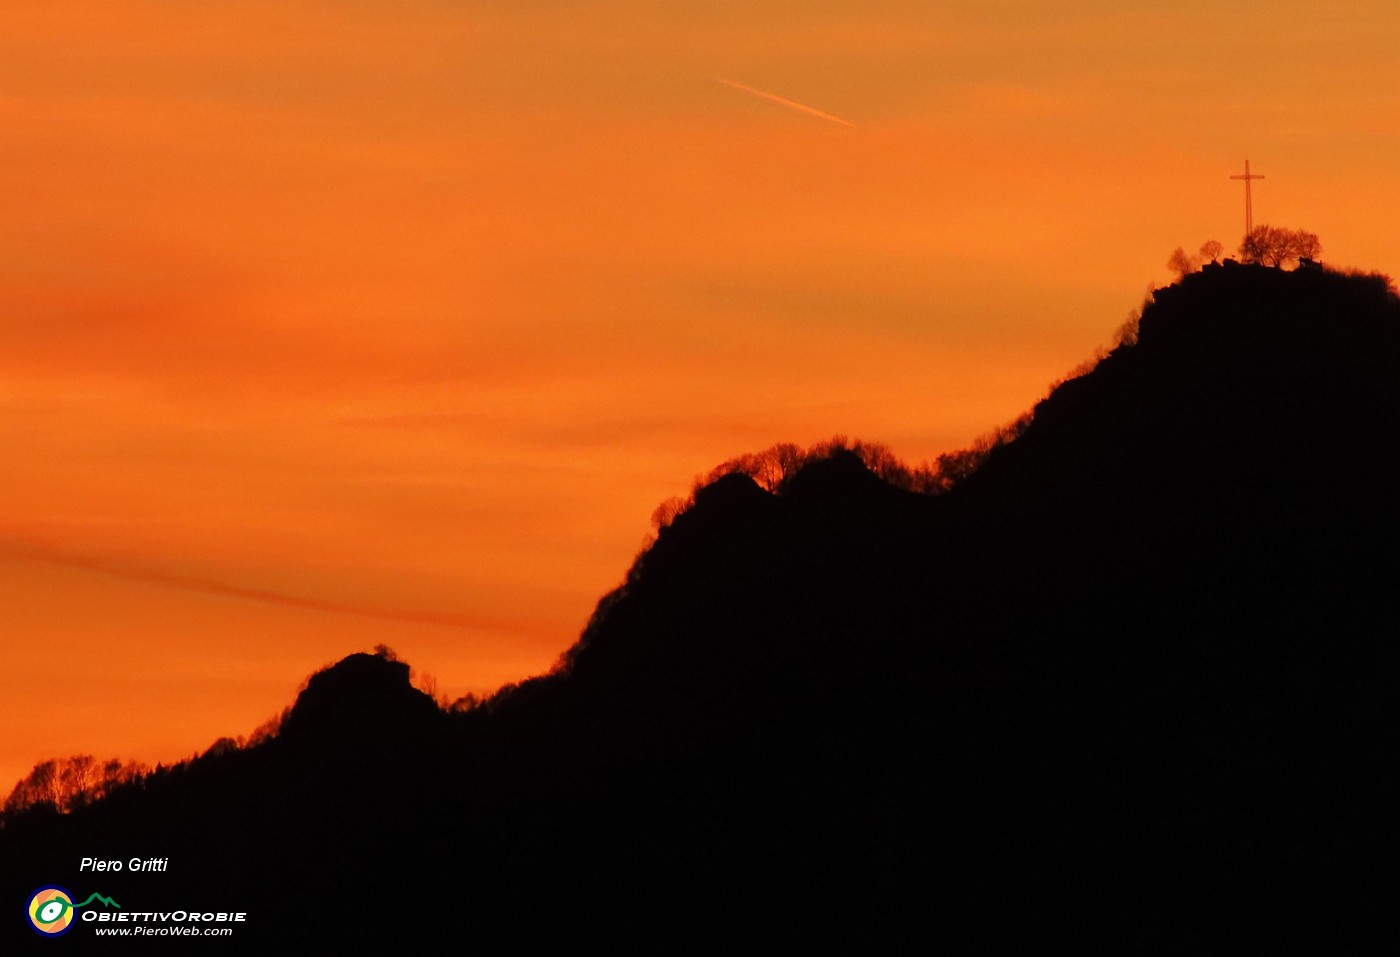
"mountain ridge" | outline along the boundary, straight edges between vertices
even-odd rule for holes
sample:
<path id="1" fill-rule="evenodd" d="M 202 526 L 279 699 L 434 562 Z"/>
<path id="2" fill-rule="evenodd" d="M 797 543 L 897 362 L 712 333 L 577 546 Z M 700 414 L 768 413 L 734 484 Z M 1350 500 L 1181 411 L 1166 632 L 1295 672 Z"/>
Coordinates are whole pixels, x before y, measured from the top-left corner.
<path id="1" fill-rule="evenodd" d="M 1155 293 L 1135 332 L 1085 375 L 1058 385 L 1008 441 L 987 444 L 979 467 L 939 495 L 920 495 L 882 480 L 858 452 L 834 445 L 765 488 L 743 469 L 716 476 L 662 527 L 551 674 L 523 682 L 459 713 L 434 713 L 391 655 L 354 655 L 312 678 L 275 738 L 255 749 L 208 757 L 63 819 L 39 816 L 0 830 L 0 848 L 24 861 L 60 861 L 64 852 L 147 836 L 205 863 L 187 881 L 210 895 L 244 884 L 281 935 L 359 940 L 393 936 L 393 921 L 366 916 L 356 928 L 300 928 L 258 880 L 250 848 L 274 856 L 285 879 L 311 885 L 329 868 L 356 875 L 372 899 L 412 877 L 472 901 L 472 934 L 503 948 L 562 944 L 580 937 L 631 946 L 722 946 L 741 939 L 891 941 L 934 921 L 944 942 L 1045 940 L 1093 926 L 1098 941 L 1133 945 L 1158 935 L 1187 945 L 1260 939 L 1267 885 L 1348 860 L 1384 820 L 1396 657 L 1383 628 L 1394 617 L 1397 514 L 1388 479 L 1400 430 L 1400 301 L 1383 277 L 1222 264 Z M 1210 937 L 1210 918 L 1234 906 L 1242 920 L 1226 937 Z M 446 921 L 424 937 L 449 944 L 457 931 Z M 471 851 L 471 865 L 435 854 L 434 847 Z M 541 906 L 558 921 L 531 921 Z"/>

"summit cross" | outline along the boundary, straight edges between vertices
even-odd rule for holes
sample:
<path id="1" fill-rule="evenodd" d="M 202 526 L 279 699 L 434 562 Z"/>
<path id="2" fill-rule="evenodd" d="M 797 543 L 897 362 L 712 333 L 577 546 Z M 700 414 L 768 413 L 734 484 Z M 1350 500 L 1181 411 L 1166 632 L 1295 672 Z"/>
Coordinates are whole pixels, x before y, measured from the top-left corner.
<path id="1" fill-rule="evenodd" d="M 1233 175 L 1229 178 L 1236 180 L 1243 180 L 1245 184 L 1245 222 L 1246 226 L 1245 235 L 1247 238 L 1253 230 L 1252 221 L 1252 207 L 1251 180 L 1266 178 L 1261 174 L 1251 174 L 1248 158 L 1245 163 L 1245 171 L 1243 175 Z"/>

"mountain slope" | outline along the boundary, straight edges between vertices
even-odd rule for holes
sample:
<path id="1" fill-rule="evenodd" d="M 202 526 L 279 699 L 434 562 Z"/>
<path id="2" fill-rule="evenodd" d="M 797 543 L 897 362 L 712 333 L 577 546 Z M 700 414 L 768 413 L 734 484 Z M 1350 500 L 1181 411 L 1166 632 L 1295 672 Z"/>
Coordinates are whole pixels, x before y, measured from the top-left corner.
<path id="1" fill-rule="evenodd" d="M 467 714 L 437 714 L 410 688 L 402 665 L 357 655 L 313 679 L 273 742 L 200 762 L 62 820 L 35 815 L 0 832 L 0 848 L 29 884 L 85 855 L 156 846 L 182 864 L 182 894 L 240 897 L 261 922 L 246 934 L 363 943 L 405 933 L 390 903 L 343 915 L 337 889 L 353 882 L 360 900 L 389 902 L 424 887 L 450 911 L 413 927 L 415 940 L 448 944 L 464 939 L 505 949 L 594 941 L 673 949 L 840 940 L 867 947 L 918 935 L 944 942 L 1041 941 L 1056 934 L 1122 945 L 1259 940 L 1273 899 L 1261 889 L 1362 862 L 1394 807 L 1385 772 L 1394 760 L 1396 510 L 1389 480 L 1400 429 L 1400 303 L 1381 278 L 1222 265 L 1160 292 L 1141 320 L 1138 339 L 1038 404 L 1032 424 L 948 494 L 930 498 L 887 486 L 849 452 L 809 464 L 774 496 L 740 473 L 703 488 L 607 598 L 558 672 L 505 691 Z M 307 925 L 283 898 L 284 887 L 335 919 Z M 151 889 L 128 875 L 109 886 L 140 896 Z M 1223 938 L 1211 918 L 1229 912 L 1235 923 Z"/>

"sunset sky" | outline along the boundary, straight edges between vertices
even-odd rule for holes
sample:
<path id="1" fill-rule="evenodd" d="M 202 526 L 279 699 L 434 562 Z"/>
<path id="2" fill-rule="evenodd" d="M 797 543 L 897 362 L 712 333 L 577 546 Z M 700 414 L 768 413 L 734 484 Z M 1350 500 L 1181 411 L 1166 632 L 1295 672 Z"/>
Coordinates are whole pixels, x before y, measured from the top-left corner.
<path id="1" fill-rule="evenodd" d="M 384 641 L 454 696 L 547 670 L 642 546 L 654 506 L 724 459 L 786 440 L 809 444 L 839 433 L 885 443 L 908 461 L 930 459 L 1014 418 L 1110 336 L 1167 271 L 1170 251 L 1215 237 L 1234 251 L 1243 230 L 1243 161 L 1267 177 L 1254 185 L 1254 221 L 1318 232 L 1330 264 L 1399 270 L 1400 10 L 1394 3 L 843 0 L 733 3 L 403 0 L 25 1 L 0 5 L 0 443 L 0 794 L 39 759 L 79 753 L 168 762 L 255 727 L 284 707 L 311 670 Z"/>

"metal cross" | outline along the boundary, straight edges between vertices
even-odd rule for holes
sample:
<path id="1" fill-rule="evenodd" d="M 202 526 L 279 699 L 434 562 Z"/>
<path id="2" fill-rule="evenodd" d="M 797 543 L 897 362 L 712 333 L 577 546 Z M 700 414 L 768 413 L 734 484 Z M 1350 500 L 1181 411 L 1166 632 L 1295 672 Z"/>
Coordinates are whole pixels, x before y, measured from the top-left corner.
<path id="1" fill-rule="evenodd" d="M 1251 180 L 1266 178 L 1261 174 L 1251 174 L 1248 159 L 1245 160 L 1245 171 L 1243 175 L 1233 175 L 1229 178 L 1236 180 L 1243 180 L 1245 184 L 1245 220 L 1246 226 L 1245 237 L 1249 236 L 1253 229 L 1252 222 Z"/>

